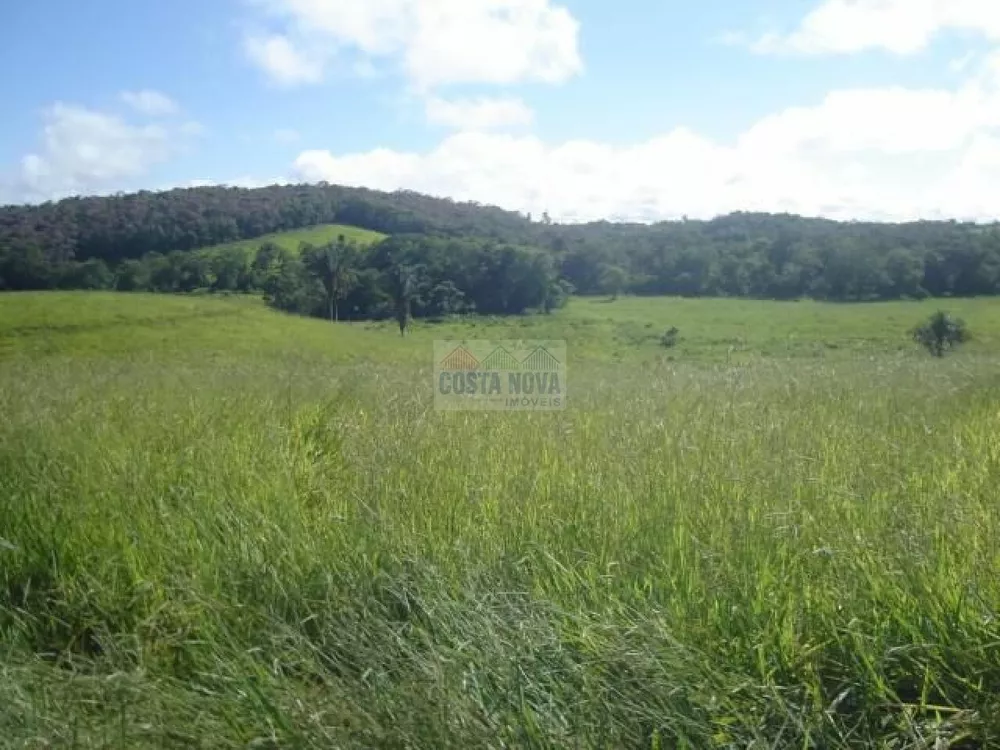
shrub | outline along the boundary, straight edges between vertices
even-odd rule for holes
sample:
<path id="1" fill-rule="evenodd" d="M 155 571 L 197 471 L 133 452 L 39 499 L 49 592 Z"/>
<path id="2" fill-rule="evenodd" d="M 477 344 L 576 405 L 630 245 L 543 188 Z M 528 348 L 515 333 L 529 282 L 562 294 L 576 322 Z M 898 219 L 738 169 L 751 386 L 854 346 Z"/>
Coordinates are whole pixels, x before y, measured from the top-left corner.
<path id="1" fill-rule="evenodd" d="M 679 338 L 679 331 L 676 327 L 672 327 L 666 331 L 661 338 L 661 344 L 667 348 L 672 348 L 677 345 Z"/>
<path id="2" fill-rule="evenodd" d="M 912 334 L 915 341 L 923 346 L 934 356 L 943 357 L 946 350 L 954 348 L 968 340 L 969 336 L 965 323 L 961 319 L 955 318 L 943 311 L 938 311 L 923 324 L 913 329 Z"/>

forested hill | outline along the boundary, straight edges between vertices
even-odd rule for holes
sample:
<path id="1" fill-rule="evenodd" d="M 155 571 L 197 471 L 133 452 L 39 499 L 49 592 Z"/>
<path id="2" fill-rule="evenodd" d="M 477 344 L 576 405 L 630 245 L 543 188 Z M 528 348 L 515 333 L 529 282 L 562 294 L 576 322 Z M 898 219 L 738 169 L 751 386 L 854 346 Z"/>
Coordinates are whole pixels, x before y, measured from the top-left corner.
<path id="1" fill-rule="evenodd" d="M 321 184 L 252 189 L 209 187 L 102 197 L 75 198 L 37 206 L 0 207 L 0 288 L 97 287 L 135 288 L 138 259 L 153 273 L 171 257 L 174 270 L 162 283 L 145 280 L 146 288 L 186 292 L 191 286 L 219 287 L 220 273 L 210 268 L 180 270 L 186 251 L 320 224 L 343 223 L 407 239 L 395 252 L 413 266 L 439 269 L 429 285 L 446 282 L 468 296 L 473 284 L 493 285 L 479 277 L 473 282 L 449 266 L 450 258 L 471 268 L 500 267 L 513 255 L 535 257 L 530 263 L 579 292 L 746 296 L 776 298 L 810 297 L 845 300 L 1000 293 L 1000 226 L 928 221 L 903 224 L 846 223 L 784 215 L 738 213 L 708 221 L 675 221 L 651 225 L 602 223 L 561 225 L 492 207 L 433 198 L 406 191 L 391 193 Z M 373 248 L 361 266 L 370 269 L 387 262 L 386 249 Z M 247 272 L 236 288 L 249 289 L 254 283 Z"/>
<path id="2" fill-rule="evenodd" d="M 389 193 L 321 184 L 257 188 L 205 187 L 102 197 L 73 198 L 37 206 L 7 206 L 0 208 L 0 250 L 41 248 L 50 260 L 84 260 L 95 256 L 111 263 L 153 252 L 163 253 L 198 248 L 321 224 L 334 223 L 352 225 L 389 234 L 408 233 L 440 233 L 526 239 L 530 233 L 530 223 L 521 215 L 499 209 L 432 198 L 411 192 Z"/>

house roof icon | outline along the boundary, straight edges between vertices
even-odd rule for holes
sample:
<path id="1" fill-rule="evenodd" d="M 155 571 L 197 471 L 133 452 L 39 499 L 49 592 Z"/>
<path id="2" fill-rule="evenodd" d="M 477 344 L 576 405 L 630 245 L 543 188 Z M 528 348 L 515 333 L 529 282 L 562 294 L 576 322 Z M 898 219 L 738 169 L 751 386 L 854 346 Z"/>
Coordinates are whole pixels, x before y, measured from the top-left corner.
<path id="1" fill-rule="evenodd" d="M 541 370 L 556 370 L 561 368 L 561 362 L 543 347 L 539 346 L 534 349 L 521 363 L 522 369 Z"/>
<path id="2" fill-rule="evenodd" d="M 500 346 L 484 359 L 482 363 L 482 369 L 486 370 L 495 371 L 515 370 L 520 369 L 520 364 L 516 358 L 504 347 Z"/>
<path id="3" fill-rule="evenodd" d="M 473 371 L 479 369 L 480 364 L 477 358 L 464 346 L 459 346 L 443 359 L 440 364 L 441 368 L 446 370 Z"/>

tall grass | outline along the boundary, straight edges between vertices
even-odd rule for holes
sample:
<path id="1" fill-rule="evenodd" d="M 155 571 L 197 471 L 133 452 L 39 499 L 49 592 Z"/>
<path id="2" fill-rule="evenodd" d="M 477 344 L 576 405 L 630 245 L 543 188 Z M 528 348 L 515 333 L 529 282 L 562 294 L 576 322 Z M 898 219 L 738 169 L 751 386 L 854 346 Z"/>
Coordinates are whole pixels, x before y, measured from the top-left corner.
<path id="1" fill-rule="evenodd" d="M 974 351 L 940 362 L 912 354 L 824 361 L 805 357 L 734 364 L 652 361 L 626 367 L 589 359 L 571 366 L 567 412 L 516 414 L 434 412 L 429 368 L 407 354 L 398 365 L 313 356 L 246 356 L 238 348 L 213 359 L 199 355 L 13 357 L 0 368 L 0 745 L 103 747 L 893 747 L 986 747 L 1000 742 L 1000 508 L 1000 388 L 994 355 Z M 382 333 L 350 328 L 377 350 Z"/>

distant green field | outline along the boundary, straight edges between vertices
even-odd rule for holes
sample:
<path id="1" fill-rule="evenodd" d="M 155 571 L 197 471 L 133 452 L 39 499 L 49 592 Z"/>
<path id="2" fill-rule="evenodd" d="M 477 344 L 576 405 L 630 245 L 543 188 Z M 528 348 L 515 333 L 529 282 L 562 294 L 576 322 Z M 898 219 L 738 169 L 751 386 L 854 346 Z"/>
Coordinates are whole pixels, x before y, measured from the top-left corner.
<path id="1" fill-rule="evenodd" d="M 384 239 L 386 235 L 373 231 L 351 226 L 335 224 L 327 224 L 296 230 L 265 235 L 257 238 L 203 248 L 202 252 L 213 252 L 229 248 L 237 248 L 255 251 L 263 244 L 270 242 L 291 251 L 297 251 L 303 242 L 320 245 L 333 241 L 340 235 L 363 246 L 371 245 Z"/>
<path id="2" fill-rule="evenodd" d="M 334 358 L 421 362 L 434 338 L 565 338 L 571 359 L 617 362 L 741 363 L 766 358 L 850 359 L 859 356 L 920 355 L 907 332 L 941 306 L 966 320 L 975 337 L 965 351 L 991 354 L 1000 349 L 1000 298 L 964 300 L 854 304 L 670 298 L 623 298 L 613 303 L 604 298 L 572 298 L 566 308 L 551 315 L 457 318 L 445 323 L 415 322 L 411 336 L 401 340 L 394 323 L 344 323 L 332 328 L 324 321 L 293 317 L 269 309 L 255 296 L 215 297 L 76 292 L 0 294 L 0 355 L 19 353 L 170 356 L 193 352 L 273 354 L 310 352 Z M 667 351 L 659 343 L 664 331 L 674 325 L 681 331 L 678 346 Z"/>
<path id="3" fill-rule="evenodd" d="M 1000 746 L 1000 305 L 995 299 L 853 305 L 722 300 L 577 298 L 554 315 L 419 322 L 405 339 L 388 323 L 337 324 L 282 315 L 252 297 L 80 293 L 0 294 L 0 747 L 138 748 L 986 748 Z M 552 413 L 443 413 L 432 407 L 432 341 L 441 338 L 563 338 L 568 346 L 567 409 Z M 940 306 L 966 319 L 975 339 L 944 359 L 932 359 L 909 340 L 908 330 Z M 681 342 L 668 350 L 658 340 L 673 325 Z"/>

